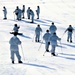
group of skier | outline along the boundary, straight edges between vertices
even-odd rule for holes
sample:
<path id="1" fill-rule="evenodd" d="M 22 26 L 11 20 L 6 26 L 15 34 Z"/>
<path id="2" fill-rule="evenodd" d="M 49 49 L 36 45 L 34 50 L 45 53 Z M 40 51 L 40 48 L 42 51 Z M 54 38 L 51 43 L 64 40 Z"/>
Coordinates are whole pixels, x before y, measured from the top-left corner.
<path id="1" fill-rule="evenodd" d="M 24 4 L 22 9 L 19 8 L 19 6 L 16 6 L 16 8 L 13 13 L 16 13 L 13 15 L 16 15 L 16 19 L 19 20 L 21 20 L 25 18 L 25 9 L 26 11 L 25 6 Z M 31 19 L 31 23 L 35 22 L 34 21 L 34 17 L 35 15 L 33 10 L 29 7 L 28 7 L 27 11 L 27 15 L 28 19 Z M 4 20 L 7 19 L 7 10 L 5 6 L 3 6 L 4 19 L 3 17 Z M 39 19 L 40 9 L 40 7 L 38 5 L 37 8 L 35 11 L 36 11 L 37 19 Z"/>
<path id="2" fill-rule="evenodd" d="M 42 37 L 45 42 L 45 49 L 46 51 L 44 52 L 49 52 L 49 50 L 51 53 L 51 55 L 56 56 L 55 52 L 57 44 L 57 41 L 61 41 L 61 38 L 58 37 L 56 33 L 57 28 L 54 24 L 54 23 L 53 21 L 48 30 L 46 30 L 46 31 L 43 36 L 44 37 Z M 22 45 L 20 44 L 22 43 L 18 37 L 17 37 L 20 26 L 19 26 L 16 24 L 14 24 L 13 32 L 15 33 L 11 33 L 14 35 L 10 40 L 9 42 L 10 46 L 11 58 L 13 65 L 15 60 L 14 59 L 14 55 L 15 53 L 18 59 L 18 63 L 24 63 L 21 61 L 21 57 L 19 51 L 18 45 Z M 35 42 L 40 42 L 40 36 L 42 32 L 42 29 L 39 24 L 38 24 L 36 28 L 35 29 Z M 64 33 L 68 32 L 67 42 L 73 43 L 72 42 L 72 34 L 74 30 L 75 29 L 71 26 L 73 25 L 69 25 L 69 26 L 65 31 Z M 49 49 L 49 45 L 51 45 L 51 50 L 50 50 Z"/>
<path id="3" fill-rule="evenodd" d="M 55 54 L 55 50 L 57 45 L 57 40 L 60 41 L 61 41 L 61 38 L 58 37 L 56 33 L 57 28 L 54 24 L 54 23 L 53 21 L 51 26 L 50 24 L 50 28 L 47 30 L 45 31 L 47 32 L 43 35 L 43 39 L 45 42 L 45 46 L 46 52 L 49 52 L 49 45 L 51 45 L 51 55 L 56 56 Z M 42 28 L 41 29 L 40 25 L 37 25 L 36 29 L 35 30 L 35 35 L 36 33 L 35 38 L 35 42 L 39 42 L 40 40 L 40 34 L 41 36 Z M 73 29 L 72 25 L 68 25 L 70 26 L 65 30 L 65 34 L 68 30 L 68 34 L 67 41 L 71 43 L 72 43 L 72 34 L 74 29 Z"/>

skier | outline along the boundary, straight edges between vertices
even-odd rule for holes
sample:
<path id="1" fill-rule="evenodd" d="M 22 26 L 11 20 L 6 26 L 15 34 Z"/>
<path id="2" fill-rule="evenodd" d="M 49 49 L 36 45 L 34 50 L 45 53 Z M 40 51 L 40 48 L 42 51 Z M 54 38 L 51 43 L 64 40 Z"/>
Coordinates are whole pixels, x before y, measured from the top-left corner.
<path id="1" fill-rule="evenodd" d="M 32 11 L 31 8 L 29 13 L 32 21 L 29 23 L 34 23 L 34 14 L 33 9 Z"/>
<path id="2" fill-rule="evenodd" d="M 24 20 L 25 16 L 24 18 L 25 9 L 25 5 L 23 5 L 22 13 L 23 17 L 22 17 Z"/>
<path id="3" fill-rule="evenodd" d="M 3 19 L 5 19 L 3 20 L 7 19 L 7 10 L 5 6 L 3 7 L 4 17 Z"/>
<path id="4" fill-rule="evenodd" d="M 30 18 L 30 7 L 28 7 L 27 12 L 27 16 L 29 20 Z"/>
<path id="5" fill-rule="evenodd" d="M 18 45 L 22 44 L 21 43 L 21 42 L 17 36 L 17 33 L 14 33 L 14 36 L 9 40 L 10 48 L 11 58 L 13 65 L 15 60 L 14 59 L 14 55 L 16 55 L 18 59 L 18 63 L 22 63 L 20 54 L 19 53 L 19 49 Z"/>
<path id="6" fill-rule="evenodd" d="M 60 42 L 61 38 L 60 38 L 55 34 L 57 33 L 53 33 L 53 36 L 52 34 L 50 38 L 51 50 L 51 55 L 56 56 L 55 54 L 55 50 L 57 45 L 57 40 L 59 40 Z"/>
<path id="7" fill-rule="evenodd" d="M 68 25 L 70 26 L 65 30 L 65 32 L 69 31 L 68 32 L 67 42 L 70 42 L 68 41 L 72 42 L 72 34 L 74 29 L 73 29 L 72 25 Z"/>
<path id="8" fill-rule="evenodd" d="M 49 29 L 50 33 L 52 34 L 56 32 L 57 28 L 54 24 L 54 22 L 52 22 L 52 24 Z"/>
<path id="9" fill-rule="evenodd" d="M 14 29 L 13 27 L 14 32 L 18 33 L 20 26 L 17 26 L 17 24 L 14 24 Z"/>
<path id="10" fill-rule="evenodd" d="M 35 42 L 40 42 L 40 32 L 42 32 L 42 30 L 39 24 L 38 24 L 35 30 Z"/>
<path id="11" fill-rule="evenodd" d="M 22 12 L 22 10 L 18 8 L 20 7 L 17 6 L 14 12 L 16 14 L 17 18 L 17 20 L 21 20 Z"/>
<path id="12" fill-rule="evenodd" d="M 40 9 L 39 5 L 38 7 L 37 5 L 36 15 L 37 13 L 37 19 L 39 19 Z"/>
<path id="13" fill-rule="evenodd" d="M 51 35 L 49 32 L 49 30 L 46 30 L 46 32 L 43 36 L 43 38 L 45 42 L 45 47 L 47 52 L 49 52 L 49 48 L 50 42 L 49 43 Z"/>

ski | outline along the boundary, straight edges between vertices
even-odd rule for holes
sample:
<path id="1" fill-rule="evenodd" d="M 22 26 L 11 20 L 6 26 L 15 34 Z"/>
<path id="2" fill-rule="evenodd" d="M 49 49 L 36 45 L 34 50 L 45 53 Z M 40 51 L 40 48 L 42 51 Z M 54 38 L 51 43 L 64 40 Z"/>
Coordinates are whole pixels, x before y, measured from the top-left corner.
<path id="1" fill-rule="evenodd" d="M 23 35 L 23 33 L 17 33 L 17 35 Z M 14 34 L 16 32 L 10 32 L 10 34 Z"/>
<path id="2" fill-rule="evenodd" d="M 59 55 L 57 54 L 53 55 L 51 54 L 51 57 L 55 57 Z M 45 51 L 43 54 L 44 57 L 46 53 L 51 53 L 49 52 Z"/>

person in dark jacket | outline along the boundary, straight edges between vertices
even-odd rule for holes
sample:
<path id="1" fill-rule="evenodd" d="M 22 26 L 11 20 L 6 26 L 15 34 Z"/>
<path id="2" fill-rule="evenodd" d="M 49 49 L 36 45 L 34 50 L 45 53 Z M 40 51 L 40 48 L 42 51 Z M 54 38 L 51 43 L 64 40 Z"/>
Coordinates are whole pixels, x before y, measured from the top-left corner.
<path id="1" fill-rule="evenodd" d="M 65 32 L 69 31 L 68 32 L 67 42 L 70 42 L 68 41 L 72 42 L 72 38 L 73 30 L 74 30 L 72 26 L 73 25 L 69 25 L 69 26 L 65 31 Z"/>

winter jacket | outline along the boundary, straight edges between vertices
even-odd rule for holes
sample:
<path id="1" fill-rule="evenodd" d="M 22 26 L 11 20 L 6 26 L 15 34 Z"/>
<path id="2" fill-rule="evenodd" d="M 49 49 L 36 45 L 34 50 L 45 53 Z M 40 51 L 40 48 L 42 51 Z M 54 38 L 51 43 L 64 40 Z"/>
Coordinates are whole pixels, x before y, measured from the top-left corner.
<path id="1" fill-rule="evenodd" d="M 19 27 L 14 26 L 16 27 L 13 28 L 14 32 L 18 32 Z"/>
<path id="2" fill-rule="evenodd" d="M 38 7 L 36 11 L 37 15 L 40 13 L 40 7 Z"/>
<path id="3" fill-rule="evenodd" d="M 42 29 L 40 27 L 36 27 L 35 31 L 36 35 L 40 35 L 40 32 L 42 32 Z"/>
<path id="4" fill-rule="evenodd" d="M 73 31 L 74 30 L 72 26 L 70 27 L 68 27 L 65 32 L 68 31 L 68 34 L 71 34 Z"/>
<path id="5" fill-rule="evenodd" d="M 9 42 L 10 46 L 10 50 L 13 51 L 18 51 L 19 50 L 18 45 L 22 44 L 21 43 L 21 42 L 18 37 L 15 36 L 11 38 Z"/>
<path id="6" fill-rule="evenodd" d="M 44 34 L 43 39 L 46 41 L 44 42 L 49 42 L 51 36 L 52 35 L 48 32 Z"/>
<path id="7" fill-rule="evenodd" d="M 61 41 L 59 40 L 61 40 L 58 36 L 53 34 L 50 38 L 50 43 L 51 45 L 55 45 L 56 47 L 57 43 L 57 40 Z"/>
<path id="8" fill-rule="evenodd" d="M 6 13 L 7 15 L 7 9 L 5 7 L 3 11 L 5 15 Z"/>
<path id="9" fill-rule="evenodd" d="M 57 28 L 55 25 L 51 25 L 49 29 L 52 34 L 55 32 L 56 32 Z"/>
<path id="10" fill-rule="evenodd" d="M 30 10 L 29 14 L 33 16 L 34 16 L 34 12 L 30 9 Z"/>

